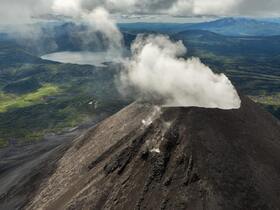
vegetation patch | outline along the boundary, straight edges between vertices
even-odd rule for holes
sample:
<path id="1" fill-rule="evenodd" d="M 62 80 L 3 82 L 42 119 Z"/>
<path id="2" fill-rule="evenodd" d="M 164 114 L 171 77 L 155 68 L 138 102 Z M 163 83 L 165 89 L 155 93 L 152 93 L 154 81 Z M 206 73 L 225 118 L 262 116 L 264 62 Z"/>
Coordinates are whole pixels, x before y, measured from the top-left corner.
<path id="1" fill-rule="evenodd" d="M 280 93 L 276 94 L 270 95 L 263 94 L 265 95 L 255 96 L 250 96 L 250 98 L 261 105 L 274 115 L 276 117 L 279 119 L 280 119 Z"/>
<path id="2" fill-rule="evenodd" d="M 273 95 L 268 95 L 254 96 L 250 96 L 251 99 L 258 103 L 271 106 L 280 106 L 280 93 Z"/>
<path id="3" fill-rule="evenodd" d="M 4 139 L 0 138 L 0 148 L 8 146 L 8 141 Z"/>
<path id="4" fill-rule="evenodd" d="M 22 108 L 34 105 L 39 103 L 43 103 L 46 97 L 58 94 L 60 92 L 60 88 L 58 86 L 50 84 L 45 84 L 45 85 L 34 92 L 26 94 L 20 96 L 12 94 L 6 94 L 2 92 L 0 92 L 0 112 L 5 112 L 9 110 L 10 109 Z"/>

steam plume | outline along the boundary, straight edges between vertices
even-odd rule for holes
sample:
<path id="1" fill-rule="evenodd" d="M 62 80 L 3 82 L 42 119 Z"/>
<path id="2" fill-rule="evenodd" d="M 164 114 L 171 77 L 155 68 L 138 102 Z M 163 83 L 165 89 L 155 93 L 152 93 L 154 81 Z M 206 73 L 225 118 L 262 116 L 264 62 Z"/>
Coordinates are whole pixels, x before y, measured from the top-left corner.
<path id="1" fill-rule="evenodd" d="M 227 77 L 223 74 L 214 74 L 211 69 L 205 65 L 197 58 L 190 58 L 186 60 L 178 57 L 186 54 L 186 49 L 182 42 L 173 42 L 164 36 L 139 36 L 132 46 L 133 58 L 126 62 L 127 69 L 122 74 L 120 79 L 122 84 L 121 89 L 122 92 L 129 93 L 133 89 L 144 98 L 160 100 L 165 106 L 192 106 L 212 108 L 230 109 L 239 108 L 241 102 L 237 92 Z"/>
<path id="2" fill-rule="evenodd" d="M 56 14 L 66 15 L 71 17 L 78 22 L 86 23 L 89 27 L 88 32 L 85 36 L 85 40 L 89 42 L 92 34 L 96 32 L 100 32 L 104 35 L 107 40 L 109 44 L 109 48 L 110 52 L 114 51 L 117 52 L 121 52 L 122 50 L 123 37 L 116 24 L 114 20 L 110 16 L 106 9 L 102 7 L 95 7 L 91 10 L 85 9 L 82 6 L 82 0 L 67 0 L 69 1 L 61 0 L 55 0 L 53 4 L 52 8 Z"/>

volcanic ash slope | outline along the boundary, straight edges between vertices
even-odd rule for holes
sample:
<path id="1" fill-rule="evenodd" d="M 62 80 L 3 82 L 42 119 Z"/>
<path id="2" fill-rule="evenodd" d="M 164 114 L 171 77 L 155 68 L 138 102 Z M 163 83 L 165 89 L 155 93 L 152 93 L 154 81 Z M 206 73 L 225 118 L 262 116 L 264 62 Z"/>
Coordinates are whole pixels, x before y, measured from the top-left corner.
<path id="1" fill-rule="evenodd" d="M 113 116 L 107 119 L 91 130 L 84 136 L 76 140 L 72 146 L 58 163 L 58 167 L 52 175 L 42 183 L 31 202 L 27 205 L 27 209 L 121 209 L 222 209 L 280 209 L 280 125 L 278 121 L 248 98 L 242 97 L 242 107 L 237 110 L 227 110 L 196 108 L 160 108 L 145 104 L 134 103 Z"/>

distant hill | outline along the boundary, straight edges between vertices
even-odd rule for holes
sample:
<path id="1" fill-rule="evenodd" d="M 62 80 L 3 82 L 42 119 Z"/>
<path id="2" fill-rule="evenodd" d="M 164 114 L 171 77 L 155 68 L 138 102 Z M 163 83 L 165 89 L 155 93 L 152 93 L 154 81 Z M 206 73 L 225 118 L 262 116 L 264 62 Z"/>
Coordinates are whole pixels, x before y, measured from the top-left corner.
<path id="1" fill-rule="evenodd" d="M 182 24 L 172 23 L 139 23 L 119 24 L 120 29 L 125 32 L 142 33 L 152 32 L 159 33 L 172 34 L 188 30 L 205 30 L 228 36 L 269 36 L 280 35 L 280 19 L 263 19 L 241 18 L 224 18 L 213 21 L 198 23 L 186 23 Z"/>
<path id="2" fill-rule="evenodd" d="M 276 22 L 272 22 L 266 21 L 247 18 L 225 18 L 214 21 L 201 23 L 200 23 L 185 27 L 189 30 L 192 29 L 206 30 L 225 35 L 232 36 L 267 36 L 280 35 L 280 23 Z"/>
<path id="3" fill-rule="evenodd" d="M 261 18 L 260 20 L 267 22 L 269 22 L 280 23 L 280 18 L 276 18 L 278 17 L 274 18 Z"/>
<path id="4" fill-rule="evenodd" d="M 70 22 L 63 23 L 65 24 L 55 26 L 52 30 L 52 32 L 49 36 L 54 38 L 57 47 L 56 51 L 79 51 L 83 50 L 92 51 L 102 51 L 108 49 L 108 41 L 106 37 L 102 33 L 98 32 L 87 32 L 90 31 L 86 25 L 80 25 Z M 135 35 L 128 32 L 123 31 L 124 42 L 125 46 L 130 47 L 130 43 L 135 39 Z M 49 30 L 45 28 L 46 33 Z"/>
<path id="5" fill-rule="evenodd" d="M 173 23 L 144 23 L 138 22 L 140 23 L 124 23 L 118 24 L 119 29 L 124 32 L 135 33 L 160 33 L 171 34 L 178 31 L 185 30 L 185 28 L 193 24 L 191 24 L 185 23 L 187 24 Z"/>
<path id="6" fill-rule="evenodd" d="M 280 36 L 272 36 L 268 37 L 258 36 L 227 36 L 205 30 L 200 30 L 196 29 L 194 30 L 186 30 L 172 35 L 171 37 L 176 40 L 182 40 L 188 48 L 194 48 L 197 50 L 202 49 L 208 49 L 212 51 L 216 52 L 222 55 L 234 54 L 238 53 L 239 56 L 244 55 L 248 56 L 248 55 L 252 56 L 257 55 L 276 56 L 280 54 Z"/>
<path id="7" fill-rule="evenodd" d="M 1 33 L 0 31 L 0 41 L 5 41 L 9 40 L 9 35 L 6 33 Z"/>
<path id="8" fill-rule="evenodd" d="M 209 43 L 214 42 L 218 43 L 228 41 L 226 40 L 230 40 L 227 37 L 216 33 L 204 30 L 185 30 L 187 31 L 182 31 L 178 33 L 172 35 L 172 37 L 176 38 L 178 40 L 189 40 L 193 42 L 201 42 L 199 43 L 205 42 Z"/>
<path id="9" fill-rule="evenodd" d="M 0 41 L 0 65 L 9 65 L 13 64 L 13 65 L 25 63 L 26 64 L 30 64 L 49 63 L 54 63 L 54 62 L 43 60 L 31 54 L 19 46 L 19 45 L 12 41 Z"/>

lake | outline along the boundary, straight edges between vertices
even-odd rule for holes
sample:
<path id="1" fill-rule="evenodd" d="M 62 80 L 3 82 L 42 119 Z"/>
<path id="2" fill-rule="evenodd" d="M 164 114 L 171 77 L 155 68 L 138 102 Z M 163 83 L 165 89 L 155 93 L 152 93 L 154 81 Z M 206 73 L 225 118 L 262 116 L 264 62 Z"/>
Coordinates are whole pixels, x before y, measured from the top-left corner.
<path id="1" fill-rule="evenodd" d="M 41 56 L 42 59 L 47 60 L 63 63 L 75 64 L 86 65 L 92 65 L 100 67 L 105 67 L 104 63 L 109 62 L 120 62 L 121 59 L 119 55 L 116 55 L 116 53 L 106 52 L 88 52 L 82 51 L 80 52 L 65 51 L 61 52 L 57 52 Z"/>

